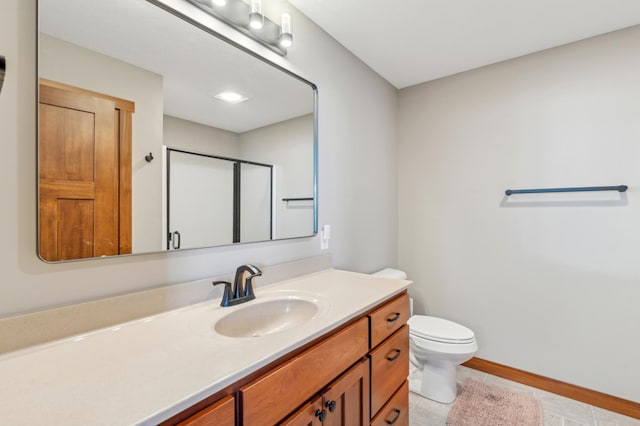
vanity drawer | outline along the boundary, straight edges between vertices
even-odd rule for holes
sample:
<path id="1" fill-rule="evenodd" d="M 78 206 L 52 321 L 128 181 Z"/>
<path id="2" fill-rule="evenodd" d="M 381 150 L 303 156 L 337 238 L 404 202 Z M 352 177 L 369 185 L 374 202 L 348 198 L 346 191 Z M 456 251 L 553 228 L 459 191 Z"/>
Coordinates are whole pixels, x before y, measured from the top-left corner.
<path id="1" fill-rule="evenodd" d="M 374 348 L 389 336 L 401 327 L 408 321 L 410 313 L 409 302 L 409 296 L 405 293 L 382 306 L 368 315 L 370 319 L 371 337 L 370 348 Z"/>
<path id="2" fill-rule="evenodd" d="M 376 414 L 407 378 L 409 373 L 409 327 L 405 325 L 381 345 L 370 353 L 371 363 L 371 411 L 372 417 Z"/>
<path id="3" fill-rule="evenodd" d="M 360 320 L 270 372 L 248 385 L 240 389 L 243 418 L 243 424 L 247 425 L 274 424 L 282 419 L 292 411 L 292 407 L 299 406 L 360 359 L 366 355 L 368 348 L 368 318 L 361 318 Z"/>
<path id="4" fill-rule="evenodd" d="M 385 426 L 389 425 L 402 426 L 407 426 L 409 423 L 409 408 L 408 404 L 409 394 L 408 381 L 405 381 L 388 402 L 384 406 L 374 418 L 371 422 L 371 426 Z"/>
<path id="5" fill-rule="evenodd" d="M 219 401 L 204 409 L 180 423 L 179 426 L 235 426 L 235 399 L 233 396 L 229 396 Z"/>

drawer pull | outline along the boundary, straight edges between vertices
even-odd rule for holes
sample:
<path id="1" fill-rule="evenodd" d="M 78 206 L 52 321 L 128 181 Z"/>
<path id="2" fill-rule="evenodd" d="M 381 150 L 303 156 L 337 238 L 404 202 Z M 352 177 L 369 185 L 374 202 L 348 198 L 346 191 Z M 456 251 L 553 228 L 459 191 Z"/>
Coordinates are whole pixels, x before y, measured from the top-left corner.
<path id="1" fill-rule="evenodd" d="M 387 355 L 386 359 L 389 361 L 393 361 L 398 358 L 401 352 L 401 350 L 399 349 L 393 349 L 395 350 L 391 352 L 395 352 L 395 354 L 393 355 Z"/>
<path id="2" fill-rule="evenodd" d="M 401 412 L 399 409 L 394 409 L 395 415 L 395 417 L 394 418 L 390 420 L 386 420 L 386 422 L 388 425 L 392 425 L 399 419 Z"/>
<path id="3" fill-rule="evenodd" d="M 334 400 L 330 400 L 325 403 L 325 406 L 328 408 L 329 412 L 334 412 L 334 411 L 336 407 L 336 401 Z"/>
<path id="4" fill-rule="evenodd" d="M 397 311 L 394 315 L 387 318 L 386 321 L 390 323 L 393 322 L 394 322 L 400 318 L 400 313 L 398 312 Z"/>

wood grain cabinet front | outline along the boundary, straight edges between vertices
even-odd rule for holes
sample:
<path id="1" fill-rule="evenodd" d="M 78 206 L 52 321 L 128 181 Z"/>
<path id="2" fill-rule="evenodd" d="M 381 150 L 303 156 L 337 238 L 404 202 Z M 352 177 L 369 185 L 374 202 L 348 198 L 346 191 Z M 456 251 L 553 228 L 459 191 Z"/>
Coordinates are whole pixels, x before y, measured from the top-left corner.
<path id="1" fill-rule="evenodd" d="M 366 355 L 368 344 L 368 323 L 365 317 L 323 341 L 248 385 L 241 388 L 239 393 L 242 403 L 242 420 L 244 425 L 272 425 L 280 421 L 333 380 Z"/>
<path id="2" fill-rule="evenodd" d="M 408 326 L 405 325 L 393 335 L 370 353 L 371 361 L 371 412 L 373 417 L 379 411 L 386 402 L 407 379 L 409 372 L 409 340 L 408 342 L 409 331 Z"/>
<path id="3" fill-rule="evenodd" d="M 228 396 L 200 411 L 196 414 L 179 423 L 180 426 L 234 426 L 236 422 L 235 415 L 235 398 L 232 396 Z"/>
<path id="4" fill-rule="evenodd" d="M 368 315 L 370 322 L 370 351 L 368 355 L 371 360 L 371 392 L 370 416 L 372 420 L 381 418 L 383 410 L 392 398 L 396 398 L 395 405 L 408 406 L 408 394 L 397 393 L 407 382 L 409 371 L 409 329 L 407 323 L 410 313 L 408 294 L 404 293 L 381 306 L 373 311 Z M 395 423 L 402 424 L 402 418 L 398 417 Z"/>
<path id="5" fill-rule="evenodd" d="M 333 382 L 319 395 L 283 422 L 282 426 L 312 426 L 316 425 L 331 426 L 363 426 L 369 424 L 369 360 L 365 358 L 359 362 Z"/>
<path id="6" fill-rule="evenodd" d="M 401 426 L 408 426 L 409 422 L 408 389 L 408 381 L 405 381 L 402 385 L 391 398 L 371 421 L 371 426 L 386 426 L 390 425 Z"/>
<path id="7" fill-rule="evenodd" d="M 369 314 L 371 334 L 370 348 L 373 349 L 388 337 L 407 323 L 410 315 L 409 295 L 405 293 L 378 308 Z"/>
<path id="8" fill-rule="evenodd" d="M 295 413 L 282 422 L 281 426 L 321 426 L 325 415 L 322 414 L 323 406 L 323 396 L 318 396 L 310 402 L 306 404 Z"/>

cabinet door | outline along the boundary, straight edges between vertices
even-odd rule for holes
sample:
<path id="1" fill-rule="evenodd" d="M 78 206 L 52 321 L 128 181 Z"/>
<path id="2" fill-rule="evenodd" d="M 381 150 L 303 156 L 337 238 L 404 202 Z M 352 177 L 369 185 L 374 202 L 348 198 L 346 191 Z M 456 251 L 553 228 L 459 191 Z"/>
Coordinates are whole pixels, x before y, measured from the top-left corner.
<path id="1" fill-rule="evenodd" d="M 304 405 L 301 409 L 289 417 L 281 423 L 281 426 L 318 426 L 322 425 L 322 419 L 327 414 L 323 414 L 323 400 L 321 396 L 319 396 L 309 403 Z"/>
<path id="2" fill-rule="evenodd" d="M 323 393 L 323 408 L 326 412 L 323 426 L 344 426 L 369 425 L 369 359 L 364 359 L 353 367 L 330 385 L 329 389 Z"/>
<path id="3" fill-rule="evenodd" d="M 181 426 L 234 426 L 235 422 L 235 399 L 233 396 L 229 396 L 217 402 L 194 415 L 179 424 Z"/>
<path id="4" fill-rule="evenodd" d="M 294 358 L 240 389 L 242 401 L 242 423 L 249 426 L 276 424 L 302 404 L 316 395 L 350 366 L 366 355 L 368 340 L 368 320 L 363 318 Z"/>

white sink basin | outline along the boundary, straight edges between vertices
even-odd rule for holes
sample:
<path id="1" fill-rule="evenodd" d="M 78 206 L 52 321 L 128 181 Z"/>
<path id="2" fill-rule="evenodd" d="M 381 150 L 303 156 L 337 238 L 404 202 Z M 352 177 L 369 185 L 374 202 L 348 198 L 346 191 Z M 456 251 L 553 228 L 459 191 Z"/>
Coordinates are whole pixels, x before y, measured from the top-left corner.
<path id="1" fill-rule="evenodd" d="M 292 296 L 281 298 L 268 300 L 263 302 L 257 301 L 235 310 L 216 321 L 213 326 L 216 333 L 229 337 L 258 337 L 283 331 L 302 324 L 314 318 L 320 312 L 317 302 Z"/>

